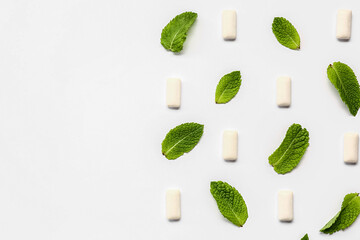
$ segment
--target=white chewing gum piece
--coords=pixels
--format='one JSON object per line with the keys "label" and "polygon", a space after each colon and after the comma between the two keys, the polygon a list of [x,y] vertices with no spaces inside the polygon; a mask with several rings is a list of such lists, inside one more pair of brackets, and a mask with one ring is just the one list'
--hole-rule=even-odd
{"label": "white chewing gum piece", "polygon": [[337,39],[342,40],[349,40],[351,36],[352,15],[352,11],[350,10],[338,10],[337,15],[336,31],[336,35]]}
{"label": "white chewing gum piece", "polygon": [[352,164],[356,164],[358,161],[358,153],[359,139],[359,135],[356,133],[345,133],[344,136],[344,162],[347,163]]}
{"label": "white chewing gum piece", "polygon": [[278,219],[282,222],[291,222],[293,219],[293,192],[288,190],[280,190],[278,193]]}
{"label": "white chewing gum piece", "polygon": [[223,159],[227,161],[233,161],[237,160],[238,150],[238,132],[233,130],[227,130],[223,132],[223,149],[222,156],[223,154]]}
{"label": "white chewing gum piece", "polygon": [[277,84],[276,90],[277,88],[276,99],[277,105],[280,107],[289,107],[291,104],[291,81],[290,77],[287,76],[277,77],[277,81],[276,86]]}
{"label": "white chewing gum piece", "polygon": [[169,78],[168,80],[167,78],[166,91],[166,103],[169,108],[179,108],[181,104],[181,80],[177,78]]}
{"label": "white chewing gum piece", "polygon": [[223,11],[222,12],[222,36],[224,40],[234,40],[236,39],[237,31],[237,15],[235,10],[225,10]]}
{"label": "white chewing gum piece", "polygon": [[168,220],[173,221],[180,220],[181,216],[181,207],[180,190],[176,189],[168,189],[166,192],[166,216]]}

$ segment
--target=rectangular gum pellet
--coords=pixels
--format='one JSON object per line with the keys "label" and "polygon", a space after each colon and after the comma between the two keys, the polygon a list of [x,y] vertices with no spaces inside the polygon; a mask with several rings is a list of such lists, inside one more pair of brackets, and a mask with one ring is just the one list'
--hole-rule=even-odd
{"label": "rectangular gum pellet", "polygon": [[238,150],[238,135],[237,131],[231,130],[227,130],[223,132],[223,149],[222,156],[223,154],[223,159],[227,161],[233,161],[237,160]]}
{"label": "rectangular gum pellet", "polygon": [[291,222],[293,219],[293,192],[288,190],[280,190],[278,193],[278,219],[283,222]]}
{"label": "rectangular gum pellet", "polygon": [[167,78],[166,95],[166,103],[169,108],[179,108],[181,104],[181,80],[177,78],[169,78],[168,80]]}
{"label": "rectangular gum pellet", "polygon": [[277,90],[276,101],[278,106],[281,107],[289,107],[291,104],[291,81],[290,77],[287,76],[277,77]]}
{"label": "rectangular gum pellet", "polygon": [[237,15],[235,10],[225,10],[223,11],[222,12],[222,36],[224,40],[234,40],[236,39],[237,31]]}
{"label": "rectangular gum pellet", "polygon": [[351,36],[351,31],[352,15],[352,11],[350,10],[345,10],[341,9],[343,10],[338,10],[337,15],[336,34],[337,39],[344,40],[349,40]]}
{"label": "rectangular gum pellet", "polygon": [[166,192],[166,215],[167,219],[173,221],[180,220],[181,216],[181,209],[180,194],[180,190],[176,189],[168,189]]}
{"label": "rectangular gum pellet", "polygon": [[356,164],[358,161],[358,153],[359,139],[359,135],[356,133],[345,133],[344,138],[344,161],[345,163]]}

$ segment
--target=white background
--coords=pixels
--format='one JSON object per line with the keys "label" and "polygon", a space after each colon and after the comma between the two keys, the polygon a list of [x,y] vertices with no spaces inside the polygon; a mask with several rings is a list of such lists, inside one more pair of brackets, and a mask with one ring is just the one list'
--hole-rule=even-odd
{"label": "white background", "polygon": [[[360,234],[360,223],[358,219],[348,230],[329,236],[319,233],[319,229],[338,212],[345,194],[360,191],[360,165],[344,165],[342,157],[342,136],[347,131],[360,132],[359,116],[353,118],[326,76],[326,66],[335,61],[341,61],[349,65],[360,76],[359,54],[360,50],[360,4],[358,0],[321,1],[257,0],[196,1],[192,0],[171,1],[79,0],[1,0],[0,5],[0,240],[31,239],[41,240],[86,239],[260,239],[297,240],[309,232],[310,239],[357,240]],[[289,126],[295,121],[310,131],[310,146],[298,167],[291,173],[283,176],[276,174],[266,159],[280,144]],[[236,227],[222,217],[209,191],[209,185],[211,180],[223,180],[236,187],[243,196],[248,206],[249,217],[243,229]],[[194,150],[174,161],[169,161],[161,155],[161,143],[166,133],[178,124],[192,121],[205,124],[203,137]],[[188,10],[198,12],[198,17],[179,56],[167,51],[160,44],[161,29],[176,15]],[[293,22],[301,37],[301,51],[293,51],[281,46],[272,34],[271,24],[274,16],[282,16]],[[241,70],[243,82],[238,95],[226,105],[215,105],[214,100],[215,89],[220,77],[234,70]],[[239,160],[234,163],[224,162],[221,157],[221,136],[224,129],[237,129],[239,133]],[[289,189],[294,191],[294,222],[281,224],[277,219],[276,198],[279,189]],[[165,189],[173,187],[180,188],[182,193],[182,219],[178,222],[168,222],[165,217]],[[335,37],[336,10],[342,8],[353,9],[352,39],[348,42],[338,42]],[[278,75],[289,75],[292,79],[292,106],[288,109],[279,109],[275,103],[275,82]],[[165,82],[168,77],[179,77],[183,81],[181,110],[169,110],[165,104]],[[238,14],[238,36],[235,42],[224,42],[221,37],[221,11],[225,9],[236,9]]]}

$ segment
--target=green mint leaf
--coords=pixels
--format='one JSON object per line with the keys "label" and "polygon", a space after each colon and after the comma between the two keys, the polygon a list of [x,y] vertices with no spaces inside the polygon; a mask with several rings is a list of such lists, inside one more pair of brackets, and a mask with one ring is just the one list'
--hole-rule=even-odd
{"label": "green mint leaf", "polygon": [[343,63],[339,62],[334,62],[333,64],[328,66],[327,71],[328,78],[338,91],[343,102],[347,105],[350,112],[355,117],[360,107],[360,91],[359,84],[355,75],[352,69],[347,65]]}
{"label": "green mint leaf", "polygon": [[306,235],[300,240],[309,240],[308,234],[304,234]]}
{"label": "green mint leaf", "polygon": [[306,128],[302,128],[300,124],[292,124],[289,128],[283,141],[279,147],[268,159],[270,164],[273,166],[275,171],[280,174],[285,174],[293,170],[299,163],[306,150],[309,145],[309,133]]}
{"label": "green mint leaf", "polygon": [[240,71],[234,71],[230,73],[223,76],[220,80],[217,86],[215,96],[215,102],[218,104],[223,104],[229,102],[238,92],[241,85],[241,78]]}
{"label": "green mint leaf", "polygon": [[352,225],[352,224],[356,219],[360,213],[360,200],[359,193],[351,193],[346,195],[344,199],[342,204],[341,209],[320,231],[326,234],[332,234],[338,231],[343,230],[347,228]]}
{"label": "green mint leaf", "polygon": [[237,226],[242,227],[245,223],[248,217],[248,213],[246,204],[240,193],[233,187],[226,182],[218,181],[213,181],[210,185],[210,191],[217,203],[218,208],[224,217]]}
{"label": "green mint leaf", "polygon": [[279,43],[286,47],[294,50],[299,49],[300,49],[300,37],[297,31],[293,25],[286,19],[282,17],[275,17],[272,24],[272,30]]}
{"label": "green mint leaf", "polygon": [[172,160],[177,158],[181,156],[185,153],[190,152],[198,143],[201,137],[202,137],[204,125],[196,123],[184,123],[170,130],[167,134],[165,138],[162,143],[162,153],[167,159]]}
{"label": "green mint leaf", "polygon": [[178,15],[169,22],[163,29],[161,35],[161,43],[164,47],[164,48],[173,52],[180,52],[183,48],[183,43],[185,42],[187,35],[188,31],[195,21],[197,17],[197,13],[189,12],[185,12],[183,13]]}

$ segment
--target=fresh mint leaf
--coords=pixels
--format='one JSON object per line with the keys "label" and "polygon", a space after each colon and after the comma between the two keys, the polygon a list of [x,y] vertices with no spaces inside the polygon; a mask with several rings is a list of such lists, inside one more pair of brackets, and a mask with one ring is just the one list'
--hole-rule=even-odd
{"label": "fresh mint leaf", "polygon": [[223,76],[220,80],[217,86],[215,96],[215,102],[219,104],[223,104],[229,102],[238,92],[241,85],[242,80],[241,79],[240,71],[234,71],[230,73]]}
{"label": "fresh mint leaf", "polygon": [[342,204],[341,209],[320,231],[326,234],[332,234],[338,231],[343,230],[351,226],[356,219],[360,213],[360,200],[359,193],[351,193],[346,195],[344,199]]}
{"label": "fresh mint leaf", "polygon": [[210,185],[210,191],[217,203],[218,208],[224,217],[237,226],[242,227],[245,223],[248,217],[248,213],[246,204],[240,193],[233,187],[226,182],[218,181],[213,181]]}
{"label": "fresh mint leaf", "polygon": [[198,143],[201,137],[202,137],[204,125],[196,123],[184,123],[170,130],[167,134],[165,138],[162,143],[162,153],[167,159],[172,160],[177,158],[181,156],[185,153],[190,152]]}
{"label": "fresh mint leaf", "polygon": [[300,49],[300,37],[297,31],[293,25],[286,19],[282,17],[275,17],[272,24],[272,30],[279,43],[288,48],[295,50]]}
{"label": "fresh mint leaf", "polygon": [[309,133],[306,128],[302,128],[300,124],[292,124],[289,128],[283,141],[279,147],[268,159],[270,164],[273,166],[275,171],[280,174],[285,174],[293,170],[299,163],[306,150],[309,145]]}
{"label": "fresh mint leaf", "polygon": [[164,47],[164,48],[173,52],[180,52],[183,48],[183,44],[186,39],[188,31],[195,21],[197,17],[197,13],[191,12],[185,12],[183,13],[178,15],[169,22],[163,29],[161,35],[161,43]]}
{"label": "fresh mint leaf", "polygon": [[329,65],[327,69],[327,74],[329,79],[338,91],[343,102],[347,105],[350,112],[355,117],[360,107],[360,89],[359,84],[355,75],[352,69],[347,65],[343,63],[339,62],[335,62]]}
{"label": "fresh mint leaf", "polygon": [[300,240],[309,240],[308,234],[304,234],[306,235]]}

